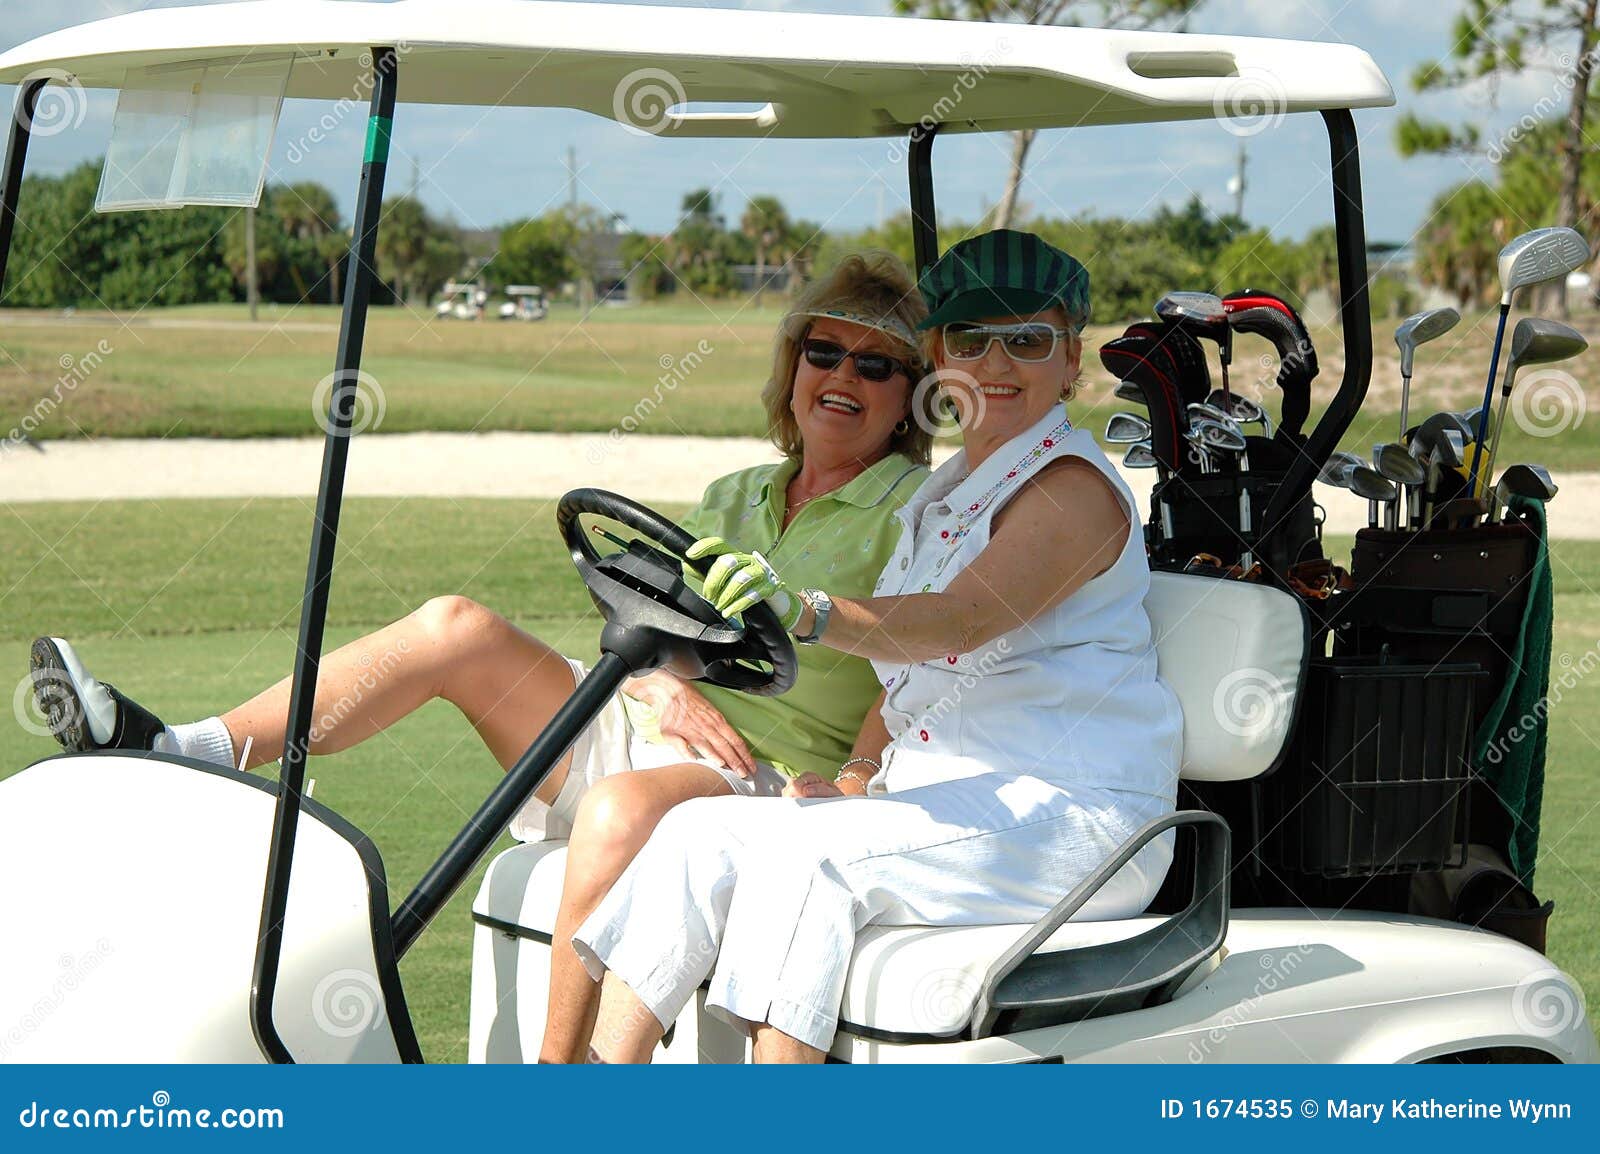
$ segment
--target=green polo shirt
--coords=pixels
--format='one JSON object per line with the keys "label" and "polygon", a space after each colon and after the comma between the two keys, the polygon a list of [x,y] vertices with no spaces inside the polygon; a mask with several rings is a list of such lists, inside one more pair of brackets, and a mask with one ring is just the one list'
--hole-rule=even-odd
{"label": "green polo shirt", "polygon": [[[869,598],[902,530],[894,515],[928,475],[928,470],[902,455],[890,454],[841,487],[803,504],[787,528],[782,528],[786,488],[800,466],[793,460],[748,469],[714,480],[701,501],[680,523],[695,538],[719,536],[743,550],[763,553],[792,590],[815,588],[846,598]],[[831,780],[852,751],[864,717],[881,689],[869,661],[821,646],[796,646],[799,672],[795,685],[784,695],[764,698],[697,682],[697,686],[744,738],[755,756],[791,776],[813,771]],[[625,696],[630,721],[647,739],[659,735],[653,709]]]}

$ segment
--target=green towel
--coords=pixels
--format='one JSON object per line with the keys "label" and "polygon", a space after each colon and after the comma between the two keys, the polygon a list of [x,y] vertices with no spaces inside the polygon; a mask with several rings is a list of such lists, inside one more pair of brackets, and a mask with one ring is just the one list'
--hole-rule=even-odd
{"label": "green towel", "polygon": [[1509,844],[1502,849],[1514,872],[1531,889],[1537,851],[1545,767],[1550,669],[1553,638],[1553,592],[1544,503],[1514,496],[1510,508],[1526,517],[1536,528],[1540,542],[1531,574],[1525,613],[1501,693],[1491,707],[1474,738],[1475,764],[1513,820]]}

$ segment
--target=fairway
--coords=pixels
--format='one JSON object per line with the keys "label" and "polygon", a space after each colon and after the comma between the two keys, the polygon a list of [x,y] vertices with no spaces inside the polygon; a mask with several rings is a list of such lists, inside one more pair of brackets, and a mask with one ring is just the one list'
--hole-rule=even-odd
{"label": "fairway", "polygon": [[[73,638],[99,675],[171,720],[188,720],[228,707],[289,671],[300,600],[310,502],[257,500],[0,506],[8,547],[0,553],[0,669],[12,670],[7,688],[18,687],[26,671],[26,643],[41,630]],[[330,609],[330,648],[406,612],[433,594],[458,593],[477,598],[574,657],[592,655],[600,624],[554,532],[553,502],[361,499],[347,503]],[[498,768],[454,708],[437,701],[362,747],[310,764],[316,795],[374,838],[385,858],[392,898],[397,902],[491,787]],[[1593,878],[1600,877],[1600,847],[1592,785],[1600,765],[1600,685],[1579,679],[1553,710],[1538,889],[1558,904],[1550,935],[1550,956],[1592,995],[1600,988],[1600,907]],[[473,878],[407,957],[402,973],[425,1053],[433,1061],[465,1060]],[[1561,669],[1589,669],[1600,644],[1600,544],[1561,542],[1554,549],[1557,608],[1556,661]],[[0,772],[14,771],[54,750],[53,743],[12,724],[0,727]],[[139,829],[84,830],[85,849],[114,855],[139,844]],[[1349,541],[1331,543],[1334,556],[1347,556]]]}
{"label": "fairway", "polygon": [[[749,301],[698,301],[687,293],[670,302],[597,309],[585,320],[571,307],[559,307],[542,323],[440,321],[424,311],[376,307],[370,314],[362,370],[379,399],[369,411],[374,432],[519,430],[569,432],[635,428],[650,435],[764,435],[765,417],[757,399],[769,370],[780,299],[769,295],[760,309]],[[213,305],[121,315],[0,310],[0,438],[27,417],[34,438],[311,436],[318,432],[312,399],[332,368],[338,313],[328,306],[266,307],[254,326],[241,306]],[[1593,471],[1600,460],[1600,421],[1586,418],[1600,398],[1600,369],[1591,353],[1519,385],[1523,421],[1510,421],[1500,460],[1540,462],[1552,470]],[[1411,406],[1414,421],[1439,408],[1471,409],[1481,400],[1494,330],[1493,312],[1475,312],[1451,333],[1418,351]],[[1378,321],[1373,328],[1374,364],[1369,396],[1341,443],[1361,455],[1397,434],[1400,382],[1392,321]],[[1099,433],[1112,412],[1126,407],[1094,350],[1121,333],[1123,325],[1093,325],[1087,330],[1082,385],[1071,409],[1075,423]],[[1236,342],[1230,386],[1278,414],[1277,359],[1263,339],[1241,333]],[[1341,330],[1324,324],[1311,330],[1322,369],[1313,386],[1312,423],[1338,388],[1344,366]],[[1572,322],[1593,340],[1600,340],[1600,313],[1576,312]],[[1221,385],[1212,351],[1213,385]]]}

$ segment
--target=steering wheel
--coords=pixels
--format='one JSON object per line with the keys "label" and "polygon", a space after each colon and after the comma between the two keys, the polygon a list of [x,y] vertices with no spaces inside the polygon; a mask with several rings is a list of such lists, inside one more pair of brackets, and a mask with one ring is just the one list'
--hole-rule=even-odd
{"label": "steering wheel", "polygon": [[[793,642],[773,611],[763,601],[744,611],[742,628],[730,621],[681,579],[684,564],[704,577],[715,558],[694,560],[683,556],[695,539],[675,523],[643,505],[609,491],[584,487],[567,493],[558,504],[557,525],[590,594],[606,621],[600,648],[624,659],[635,673],[663,666],[684,677],[760,696],[777,696],[791,688],[799,672]],[[602,557],[579,520],[582,514],[606,517],[643,536],[650,544],[635,539],[624,552]]]}

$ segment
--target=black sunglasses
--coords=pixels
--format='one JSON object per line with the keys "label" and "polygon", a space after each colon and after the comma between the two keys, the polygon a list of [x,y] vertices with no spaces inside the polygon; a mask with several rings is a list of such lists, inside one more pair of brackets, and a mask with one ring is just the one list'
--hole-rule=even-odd
{"label": "black sunglasses", "polygon": [[852,352],[833,342],[820,339],[806,339],[801,345],[807,362],[814,367],[824,370],[832,370],[847,358],[852,360],[856,372],[861,378],[870,382],[883,382],[889,380],[898,373],[904,373],[908,378],[912,375],[905,363],[896,358],[880,352],[866,351]]}

